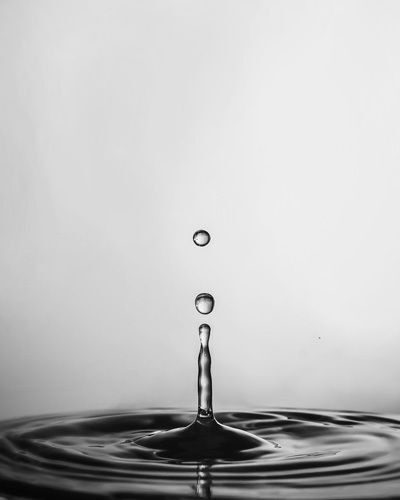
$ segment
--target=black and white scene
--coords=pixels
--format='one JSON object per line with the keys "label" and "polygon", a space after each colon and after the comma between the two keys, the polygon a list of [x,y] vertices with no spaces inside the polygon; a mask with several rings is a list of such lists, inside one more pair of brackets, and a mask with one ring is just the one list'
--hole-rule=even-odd
{"label": "black and white scene", "polygon": [[0,0],[0,500],[279,500],[400,500],[400,0]]}

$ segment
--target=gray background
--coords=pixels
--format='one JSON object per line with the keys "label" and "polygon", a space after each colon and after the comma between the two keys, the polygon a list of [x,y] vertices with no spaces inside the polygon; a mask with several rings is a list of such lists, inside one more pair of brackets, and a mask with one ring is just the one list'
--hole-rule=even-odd
{"label": "gray background", "polygon": [[[215,409],[279,405],[399,412],[400,282],[400,1],[172,1],[33,1],[4,0],[0,1],[0,206],[0,417],[49,412],[121,407],[196,405],[197,326],[205,319],[194,311],[194,295],[208,291],[216,296],[216,308],[211,317]],[[195,247],[190,237],[201,226],[212,232],[212,243],[204,249]]]}

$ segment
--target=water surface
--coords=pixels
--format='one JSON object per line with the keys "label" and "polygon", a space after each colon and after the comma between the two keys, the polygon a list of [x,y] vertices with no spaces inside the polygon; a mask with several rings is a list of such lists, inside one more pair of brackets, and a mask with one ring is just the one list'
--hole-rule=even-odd
{"label": "water surface", "polygon": [[165,498],[284,499],[361,499],[400,498],[400,417],[352,412],[339,412],[280,409],[217,413],[220,423],[250,432],[269,443],[269,447],[239,452],[219,459],[187,460],[165,455],[165,452],[147,448],[136,442],[151,433],[189,425],[193,421],[194,413],[178,410],[155,410],[114,413],[35,417],[2,422],[0,426],[0,496],[10,499],[103,499]]}

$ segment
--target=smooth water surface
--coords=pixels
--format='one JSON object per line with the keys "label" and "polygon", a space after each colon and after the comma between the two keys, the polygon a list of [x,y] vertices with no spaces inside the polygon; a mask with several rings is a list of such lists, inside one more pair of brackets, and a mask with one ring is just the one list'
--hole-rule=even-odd
{"label": "smooth water surface", "polygon": [[177,459],[163,452],[141,446],[137,441],[151,433],[189,425],[193,420],[193,414],[185,411],[154,410],[107,414],[26,418],[0,423],[0,495],[6,498],[57,499],[98,498],[122,499],[145,498],[185,498],[342,499],[359,499],[400,498],[400,418],[353,412],[336,412],[278,409],[262,411],[217,413],[217,419],[222,423],[251,433],[267,442],[269,446],[235,453],[216,459]]}

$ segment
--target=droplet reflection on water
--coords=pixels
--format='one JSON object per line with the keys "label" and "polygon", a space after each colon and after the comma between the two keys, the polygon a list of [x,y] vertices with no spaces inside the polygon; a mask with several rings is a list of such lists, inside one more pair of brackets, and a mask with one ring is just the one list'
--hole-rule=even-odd
{"label": "droplet reflection on water", "polygon": [[213,296],[207,293],[201,293],[196,296],[195,302],[195,306],[198,312],[202,314],[208,314],[212,312],[214,307],[214,300]]}

